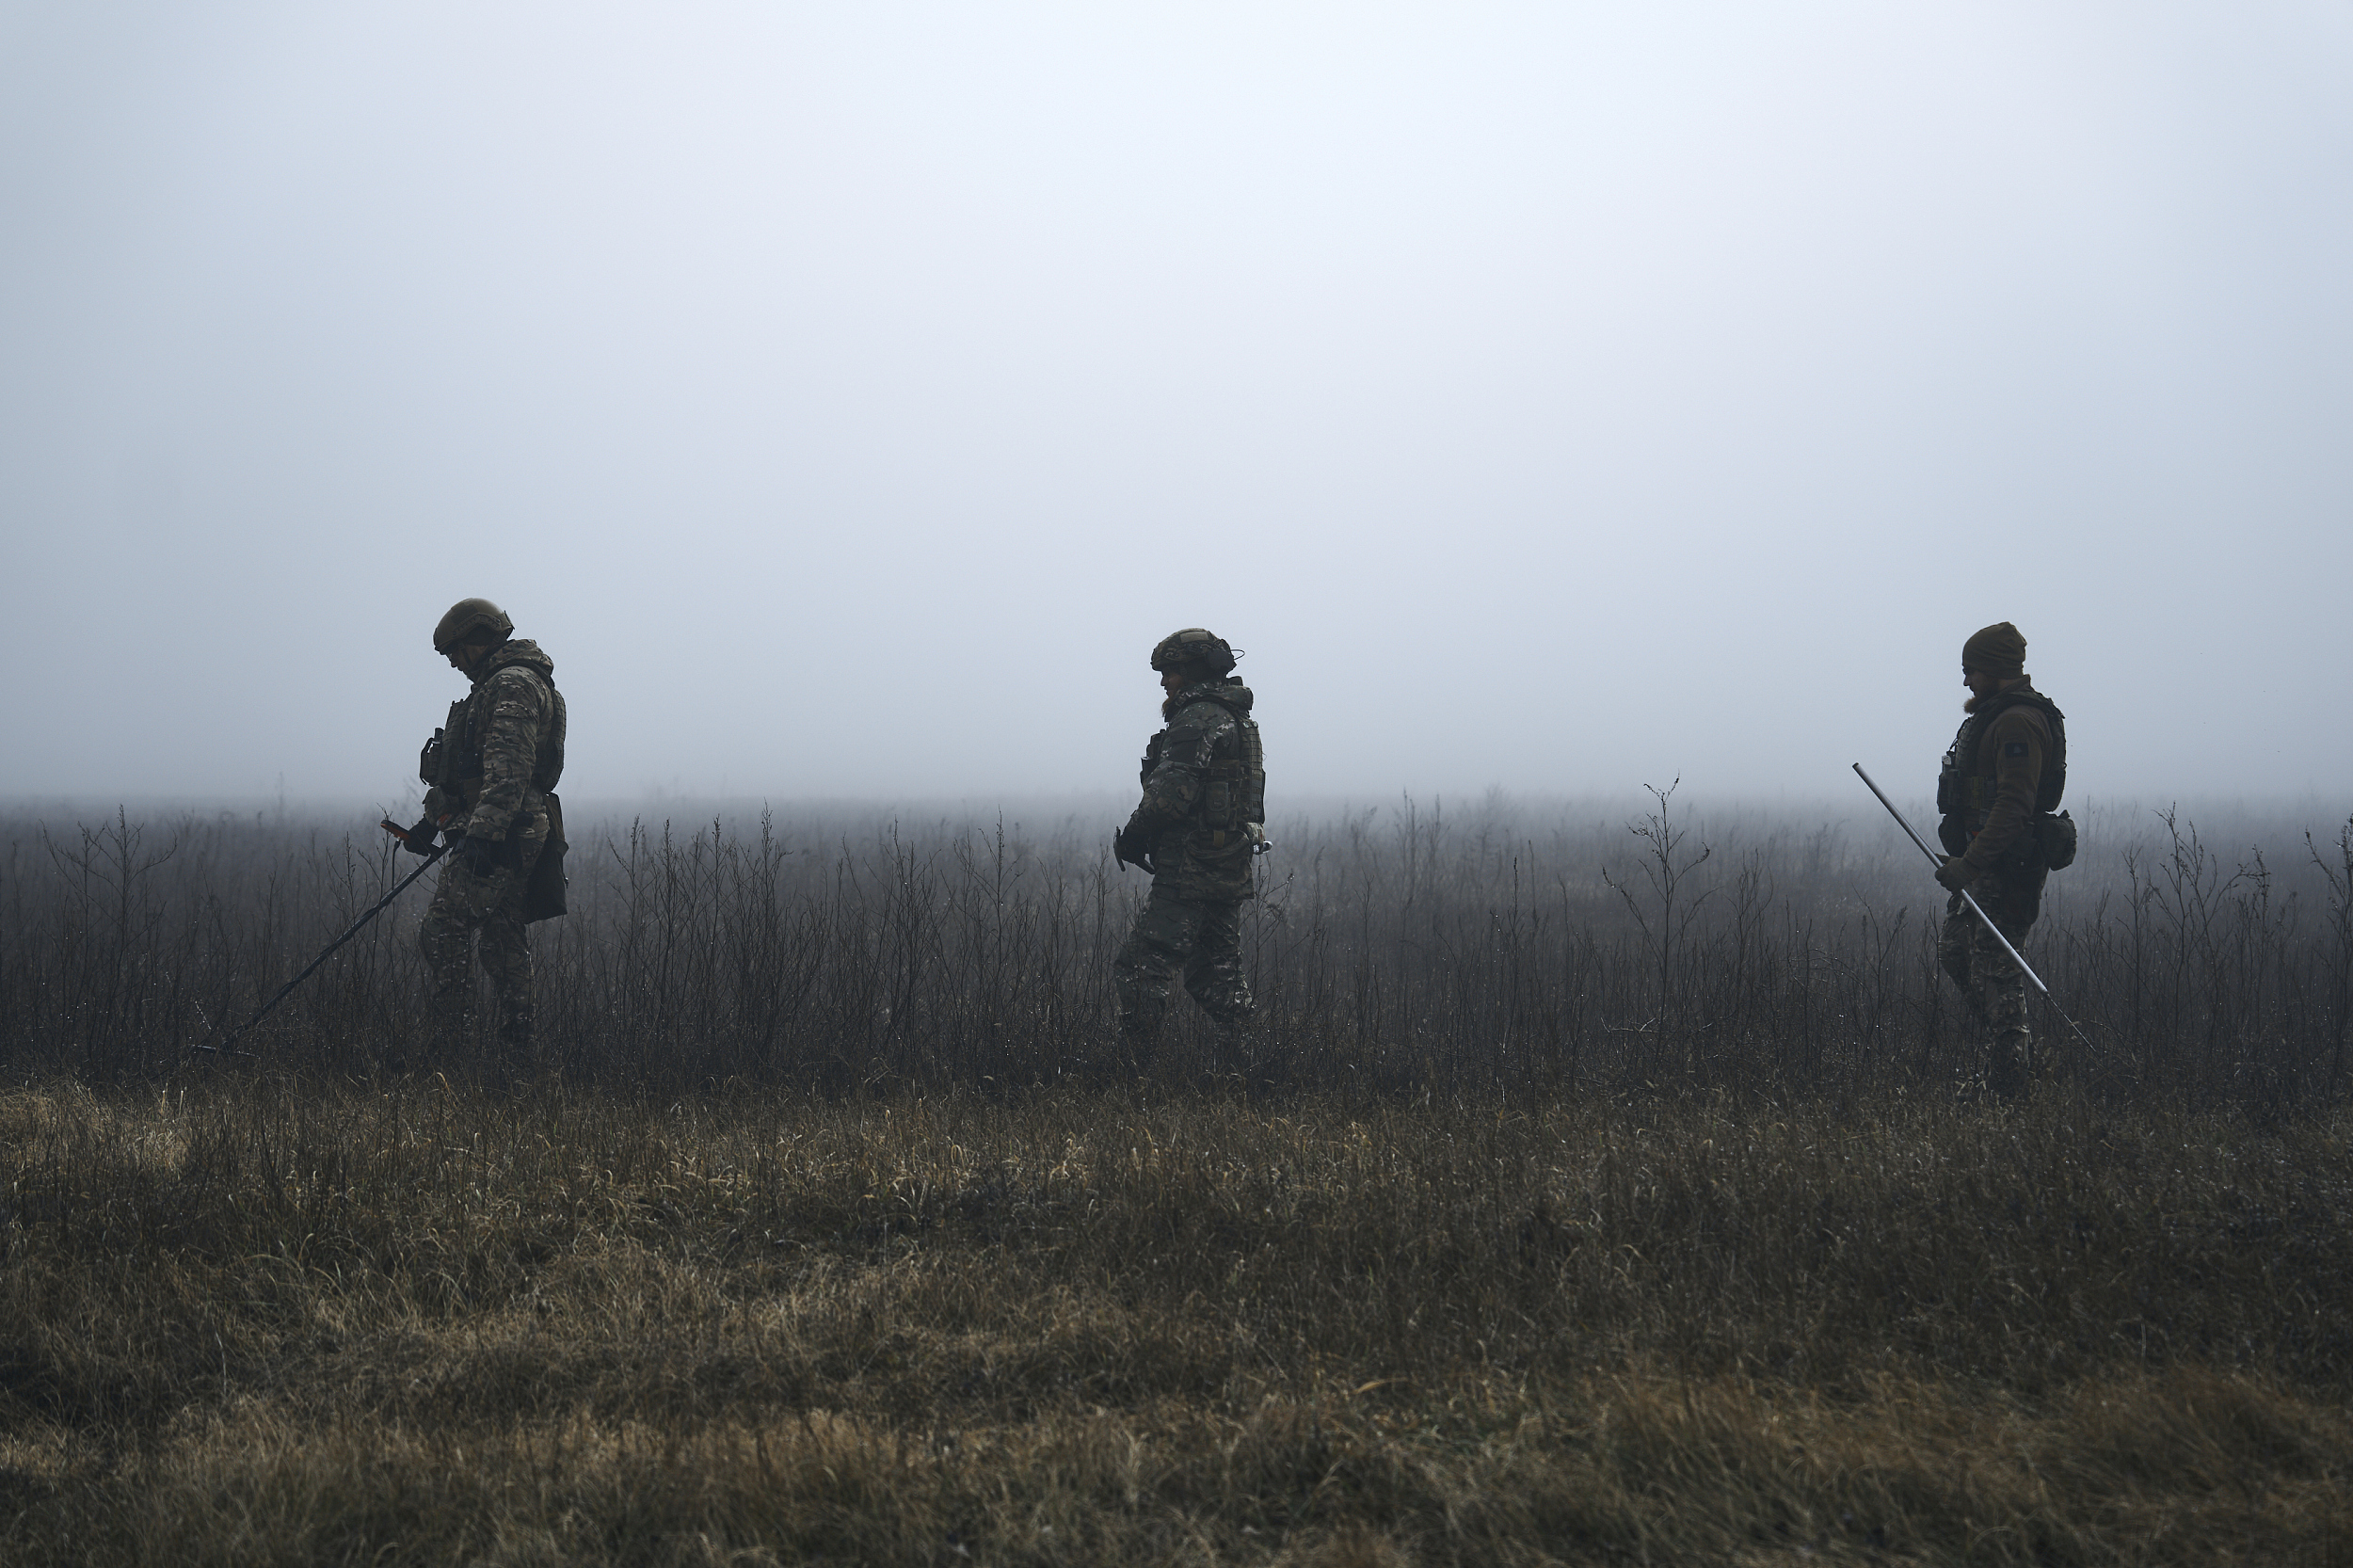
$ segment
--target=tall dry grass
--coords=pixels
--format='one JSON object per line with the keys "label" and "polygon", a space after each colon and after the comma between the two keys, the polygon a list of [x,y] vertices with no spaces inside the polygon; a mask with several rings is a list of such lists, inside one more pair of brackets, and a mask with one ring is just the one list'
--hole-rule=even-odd
{"label": "tall dry grass", "polygon": [[156,1096],[39,1087],[0,1097],[0,1146],[9,1170],[0,1303],[0,1559],[30,1562],[2336,1562],[2353,1552],[2353,1208],[2341,1114],[2265,1127],[2239,1113],[2118,1109],[2060,1093],[2016,1112],[1899,1098],[1861,1112],[1827,1106],[1398,1103],[1048,1091],[1017,1096],[641,1098],[550,1083],[507,1096],[429,1080],[374,1090],[264,1075]]}
{"label": "tall dry grass", "polygon": [[[1385,1093],[1527,1091],[1854,1095],[1950,1082],[1976,1070],[1977,1043],[1932,954],[1945,898],[1883,821],[1856,827],[1737,810],[1697,819],[1670,793],[1632,819],[1488,804],[1467,814],[1401,808],[1278,824],[1244,941],[1265,1023],[1256,1060],[1215,1064],[1180,1031],[1171,1070],[1241,1070],[1263,1083]],[[741,1080],[841,1090],[859,1085],[1037,1084],[1104,1065],[1110,964],[1144,887],[1110,861],[1102,823],[903,822],[839,813],[794,822],[623,823],[576,829],[572,916],[537,928],[544,1067],[660,1091]],[[2092,1093],[2279,1106],[2341,1092],[2353,996],[2353,836],[2281,817],[2227,824],[2228,853],[2177,814],[2090,811],[2079,866],[2057,876],[2030,953],[2090,1044],[2042,1009],[2038,1023],[2058,1069]],[[0,1059],[111,1081],[148,1079],[244,1016],[414,864],[376,833],[313,822],[120,815],[95,821],[0,821]],[[416,1057],[422,982],[412,939],[423,887],[331,960],[254,1038],[264,1058],[358,1072]]]}

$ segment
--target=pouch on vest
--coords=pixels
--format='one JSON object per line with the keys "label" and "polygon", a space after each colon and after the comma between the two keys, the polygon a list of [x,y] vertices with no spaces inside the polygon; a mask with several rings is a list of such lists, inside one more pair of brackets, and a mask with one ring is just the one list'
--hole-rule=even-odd
{"label": "pouch on vest", "polygon": [[440,776],[433,781],[446,788],[460,788],[471,779],[478,779],[481,770],[481,756],[473,709],[473,700],[471,696],[452,703],[446,722],[443,744],[438,754]]}
{"label": "pouch on vest", "polygon": [[524,917],[527,924],[567,914],[567,879],[562,867],[567,847],[560,801],[552,792],[546,795],[550,827],[549,836],[534,864],[526,888]]}
{"label": "pouch on vest", "polygon": [[[1957,740],[1953,748],[1948,751],[1939,776],[1936,805],[1940,819],[1936,830],[1939,842],[1948,855],[1961,855],[1966,852],[1973,820],[1971,778],[1955,765],[1954,758],[1961,751],[1962,740]],[[1961,735],[1964,740],[1970,736],[1971,730],[1965,726]]]}
{"label": "pouch on vest", "polygon": [[2040,814],[2034,821],[2034,835],[2041,863],[2048,870],[2065,869],[2076,859],[2078,845],[2077,828],[2068,812],[2062,811],[2055,814]]}

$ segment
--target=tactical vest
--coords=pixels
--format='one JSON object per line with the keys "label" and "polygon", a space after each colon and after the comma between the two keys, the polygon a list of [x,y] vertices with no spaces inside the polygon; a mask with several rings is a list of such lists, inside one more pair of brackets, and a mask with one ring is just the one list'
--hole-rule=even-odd
{"label": "tactical vest", "polygon": [[[1225,832],[1245,833],[1264,824],[1265,772],[1259,728],[1245,710],[1206,691],[1196,700],[1209,700],[1226,710],[1237,720],[1236,756],[1216,758],[1197,770],[1205,787],[1190,815],[1190,821],[1211,830],[1222,844]],[[1140,782],[1147,781],[1160,762],[1167,729],[1163,729],[1149,740],[1140,769]]]}
{"label": "tactical vest", "polygon": [[2055,703],[2039,693],[2025,689],[1995,695],[1967,716],[1943,760],[1938,787],[1939,840],[1951,855],[1964,854],[1970,839],[1986,824],[1993,802],[1996,779],[1993,768],[1977,763],[1981,740],[1995,717],[2019,705],[2033,706],[2045,716],[2053,740],[2039,778],[2034,808],[2039,820],[2057,810],[2064,792],[2067,769],[2067,746],[2064,716]]}
{"label": "tactical vest", "polygon": [[484,773],[482,744],[488,726],[488,691],[491,680],[507,668],[520,668],[546,685],[552,699],[552,714],[543,732],[530,780],[531,787],[544,793],[553,790],[563,773],[566,720],[564,700],[545,670],[519,659],[488,673],[468,696],[451,704],[443,728],[437,728],[420,754],[420,779],[463,809],[471,809],[479,797]]}

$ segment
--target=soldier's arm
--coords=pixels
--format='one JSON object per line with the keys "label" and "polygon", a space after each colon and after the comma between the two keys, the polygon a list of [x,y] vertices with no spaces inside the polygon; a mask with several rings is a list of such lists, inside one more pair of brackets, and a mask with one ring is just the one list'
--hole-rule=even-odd
{"label": "soldier's arm", "polygon": [[549,718],[549,698],[543,683],[522,670],[510,668],[491,675],[490,712],[483,744],[483,783],[475,805],[461,827],[469,837],[489,840],[504,840],[522,806],[536,758],[541,732]]}
{"label": "soldier's arm", "polygon": [[1181,821],[1198,801],[1203,788],[1202,771],[1211,759],[1217,739],[1233,722],[1222,708],[1214,710],[1214,717],[1191,708],[1177,715],[1160,743],[1158,762],[1144,780],[1142,799],[1128,826],[1155,832]]}
{"label": "soldier's arm", "polygon": [[1993,748],[1996,791],[1986,824],[1973,840],[1963,858],[1980,872],[1994,868],[2014,853],[2023,838],[2031,831],[2046,742],[2042,727],[2024,710],[2014,708],[1996,718],[1984,744]]}

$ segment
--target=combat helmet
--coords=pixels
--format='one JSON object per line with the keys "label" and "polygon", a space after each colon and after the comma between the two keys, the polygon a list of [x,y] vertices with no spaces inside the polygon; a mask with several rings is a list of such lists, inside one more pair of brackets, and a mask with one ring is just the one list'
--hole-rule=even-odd
{"label": "combat helmet", "polygon": [[1156,645],[1151,654],[1150,664],[1155,671],[1165,671],[1178,664],[1198,665],[1219,676],[1229,673],[1241,654],[1225,641],[1205,629],[1192,628],[1176,632]]}
{"label": "combat helmet", "polygon": [[441,617],[434,632],[433,642],[436,652],[446,655],[453,648],[485,631],[493,632],[502,640],[513,632],[512,621],[493,601],[481,598],[468,598],[457,602]]}

